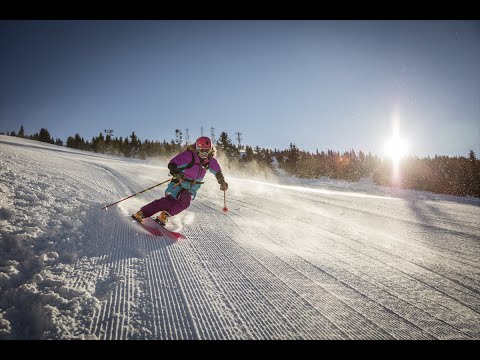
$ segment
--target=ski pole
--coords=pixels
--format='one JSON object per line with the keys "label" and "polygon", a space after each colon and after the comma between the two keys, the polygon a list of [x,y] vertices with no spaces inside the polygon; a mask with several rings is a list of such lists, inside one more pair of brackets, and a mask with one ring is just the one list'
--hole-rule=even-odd
{"label": "ski pole", "polygon": [[224,189],[224,206],[222,210],[224,211],[222,212],[226,212],[224,213],[228,212],[228,209],[226,205],[226,192]]}
{"label": "ski pole", "polygon": [[139,192],[129,196],[125,198],[106,206],[102,207],[102,209],[106,209],[111,206],[123,201],[140,194],[152,189],[163,184],[172,180],[173,179],[169,179],[165,181],[155,185],[147,189],[143,190]]}

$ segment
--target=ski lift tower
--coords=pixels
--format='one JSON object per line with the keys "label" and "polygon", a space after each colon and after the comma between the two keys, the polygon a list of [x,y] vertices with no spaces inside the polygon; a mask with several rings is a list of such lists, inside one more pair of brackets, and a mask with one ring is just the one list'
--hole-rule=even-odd
{"label": "ski lift tower", "polygon": [[212,144],[215,144],[215,136],[214,129],[215,131],[214,127],[211,127],[211,140]]}
{"label": "ski lift tower", "polygon": [[240,151],[241,148],[241,142],[242,138],[241,137],[242,133],[238,132],[234,133],[237,135],[238,147]]}

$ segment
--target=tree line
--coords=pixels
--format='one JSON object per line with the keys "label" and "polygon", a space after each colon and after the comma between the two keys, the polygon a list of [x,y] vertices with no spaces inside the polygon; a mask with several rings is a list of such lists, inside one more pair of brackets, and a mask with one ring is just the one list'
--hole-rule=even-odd
{"label": "tree line", "polygon": [[361,151],[357,153],[353,150],[342,153],[331,150],[313,153],[299,150],[294,144],[290,144],[290,148],[273,154],[279,162],[279,166],[289,174],[304,178],[319,178],[323,176],[330,178],[358,182],[361,178],[369,177],[378,185],[407,189],[420,190],[452,195],[480,197],[480,161],[473,150],[470,150],[468,156],[440,156],[421,158],[414,156],[406,157],[399,162],[398,169],[394,169],[393,162],[389,159],[382,159],[370,153],[366,154]]}
{"label": "tree line", "polygon": [[[428,191],[452,195],[480,197],[480,161],[472,149],[466,157],[436,156],[432,158],[406,157],[400,162],[398,171],[399,177],[395,179],[392,162],[369,153],[352,150],[341,153],[333,150],[310,152],[301,150],[292,142],[288,149],[283,150],[254,147],[247,145],[235,145],[226,132],[222,132],[216,143],[217,155],[222,157],[227,163],[226,165],[242,169],[245,173],[253,175],[259,171],[273,172],[276,166],[292,176],[314,179],[324,177],[355,182],[368,176],[378,185]],[[148,140],[141,141],[133,130],[129,137],[114,137],[109,134],[105,135],[101,132],[89,141],[77,133],[67,138],[66,146],[70,148],[126,157],[144,159],[154,157],[172,157],[187,147],[177,135],[175,140],[152,141]],[[7,135],[16,136],[63,146],[63,142],[59,137],[55,140],[45,128],[30,136],[26,135],[22,125],[17,135],[14,131]]]}
{"label": "tree line", "polygon": [[[11,133],[7,132],[6,135],[19,137],[22,138],[44,142],[61,146],[63,146],[63,141],[59,138],[55,139],[51,136],[49,131],[45,128],[41,128],[40,132],[32,135],[26,135],[25,132],[23,125],[22,124],[17,134],[15,131],[9,132]],[[4,135],[4,133],[0,133],[0,134]]]}
{"label": "tree line", "polygon": [[181,145],[172,140],[168,142],[164,140],[163,142],[146,140],[142,142],[137,136],[133,130],[130,136],[123,138],[122,136],[118,137],[114,137],[109,134],[104,136],[101,131],[98,136],[92,137],[91,141],[85,141],[84,138],[77,133],[73,136],[67,138],[66,146],[72,148],[88,151],[131,158],[145,159],[151,157],[160,156],[169,156],[181,150]]}
{"label": "tree line", "polygon": [[435,157],[419,158],[414,156],[406,158],[402,160],[399,168],[399,179],[392,178],[392,163],[387,161],[381,162],[378,166],[373,174],[373,180],[378,184],[386,186],[397,186],[402,188],[427,191],[444,194],[463,196],[471,196],[480,198],[480,161],[473,150],[470,150],[468,156],[452,157],[435,155]]}

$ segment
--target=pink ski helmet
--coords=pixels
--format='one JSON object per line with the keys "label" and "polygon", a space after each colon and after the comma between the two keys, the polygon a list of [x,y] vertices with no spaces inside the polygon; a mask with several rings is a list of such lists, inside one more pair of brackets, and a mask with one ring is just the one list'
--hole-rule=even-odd
{"label": "pink ski helmet", "polygon": [[201,158],[206,159],[209,155],[209,154],[213,152],[212,142],[211,142],[210,138],[203,136],[204,137],[199,137],[196,141],[195,146],[197,150],[198,154]]}

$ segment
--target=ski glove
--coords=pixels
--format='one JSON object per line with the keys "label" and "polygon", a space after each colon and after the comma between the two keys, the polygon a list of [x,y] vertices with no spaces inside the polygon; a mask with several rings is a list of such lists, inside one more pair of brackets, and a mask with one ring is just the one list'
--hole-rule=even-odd
{"label": "ski glove", "polygon": [[217,180],[220,185],[220,190],[222,191],[226,191],[228,188],[228,183],[226,183],[223,175],[222,171],[220,171],[215,174]]}
{"label": "ski glove", "polygon": [[183,172],[180,172],[176,173],[172,175],[174,179],[180,180],[184,180],[185,176]]}
{"label": "ski glove", "polygon": [[170,175],[172,175],[174,179],[183,180],[184,178],[184,173],[180,170],[178,169],[176,164],[172,163],[170,163],[169,162],[168,167],[170,171]]}
{"label": "ski glove", "polygon": [[228,183],[224,181],[221,183],[220,184],[220,190],[222,191],[226,191],[228,188]]}

